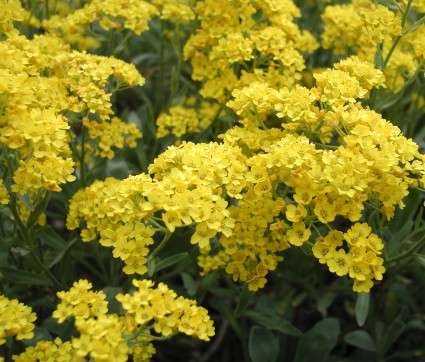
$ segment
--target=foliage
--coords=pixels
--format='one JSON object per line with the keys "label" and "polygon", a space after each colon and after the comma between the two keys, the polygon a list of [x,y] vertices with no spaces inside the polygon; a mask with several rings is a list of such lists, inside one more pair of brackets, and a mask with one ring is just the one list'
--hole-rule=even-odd
{"label": "foliage", "polygon": [[425,1],[421,0],[387,1],[357,0],[348,1],[132,0],[52,1],[0,0],[0,174],[0,350],[5,360],[97,360],[102,361],[233,360],[272,361],[283,360],[419,360],[425,351],[422,298],[424,291],[425,243],[422,193],[425,189],[424,114]]}

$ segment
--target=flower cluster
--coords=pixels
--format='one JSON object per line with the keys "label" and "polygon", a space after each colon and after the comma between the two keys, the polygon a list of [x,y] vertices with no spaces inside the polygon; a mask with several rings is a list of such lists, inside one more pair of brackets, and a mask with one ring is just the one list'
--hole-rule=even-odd
{"label": "flower cluster", "polygon": [[34,346],[27,347],[25,351],[18,355],[13,355],[13,360],[16,362],[41,361],[56,361],[67,362],[76,361],[80,362],[85,360],[77,356],[74,350],[70,341],[64,342],[58,337],[53,341],[40,341]]}
{"label": "flower cluster", "polygon": [[152,326],[156,333],[160,334],[166,337],[179,332],[192,336],[192,335],[202,340],[209,341],[214,334],[214,330],[213,323],[208,315],[208,311],[204,308],[197,306],[195,301],[180,297],[163,283],[159,283],[157,287],[153,289],[154,283],[149,280],[133,280],[133,284],[137,289],[132,295],[128,294],[119,294],[115,297],[122,305],[129,315],[133,317],[136,324],[141,325],[147,325],[153,322]]}
{"label": "flower cluster", "polygon": [[150,342],[155,336],[151,336],[149,329],[153,328],[155,332],[163,337],[169,337],[179,332],[195,336],[200,339],[207,340],[214,335],[214,326],[205,309],[196,306],[196,302],[177,296],[175,292],[169,289],[165,284],[161,283],[155,289],[152,281],[145,280],[139,281],[133,279],[133,285],[139,289],[133,294],[118,294],[116,298],[127,312],[121,316],[114,314],[108,314],[107,304],[104,292],[94,292],[90,290],[92,286],[87,280],[80,280],[68,291],[59,292],[58,296],[62,301],[54,312],[53,317],[58,318],[60,323],[71,315],[75,317],[75,325],[80,334],[79,338],[73,338],[71,342],[74,353],[78,357],[83,358],[89,355],[99,361],[107,361],[112,358],[119,361],[126,361],[129,355],[133,355],[143,361],[147,361],[156,352]]}
{"label": "flower cluster", "polygon": [[169,108],[168,113],[161,113],[156,120],[157,130],[156,137],[161,138],[167,136],[168,134],[172,134],[180,138],[184,135],[190,133],[195,133],[200,132],[200,128],[205,129],[211,125],[217,117],[221,109],[216,103],[211,103],[204,100],[197,104],[195,97],[188,97],[182,104]]}
{"label": "flower cluster", "polygon": [[[147,280],[133,280],[133,285],[138,288],[133,294],[118,294],[116,298],[126,312],[122,315],[108,313],[107,303],[105,299],[106,295],[101,291],[95,292],[91,290],[92,284],[86,280],[78,280],[69,291],[63,291],[56,293],[61,302],[53,313],[53,317],[61,323],[72,316],[79,335],[66,342],[56,338],[54,342],[48,341],[40,341],[34,346],[29,347],[18,356],[14,356],[14,360],[19,361],[38,359],[53,359],[62,361],[85,360],[88,356],[98,361],[127,361],[130,354],[137,361],[148,361],[156,351],[151,342],[154,339],[163,339],[171,337],[179,332],[207,341],[214,335],[214,327],[206,309],[197,306],[195,301],[180,297],[162,282],[154,289],[154,282]],[[32,338],[34,325],[30,322],[35,321],[35,314],[31,313],[31,309],[14,300],[10,301],[4,297],[0,297],[0,312],[2,316],[0,327],[0,339],[6,335],[17,335],[17,339]],[[152,335],[150,329],[154,330],[157,335]]]}
{"label": "flower cluster", "polygon": [[16,336],[16,339],[20,340],[25,339],[31,339],[34,335],[33,330],[36,326],[32,323],[36,320],[36,314],[32,312],[31,308],[21,303],[16,299],[10,299],[0,294],[0,345],[4,344],[6,341],[5,337],[10,336]]}
{"label": "flower cluster", "polygon": [[[384,246],[381,239],[375,234],[371,233],[371,228],[365,223],[357,223],[344,233],[332,229],[326,237],[317,240],[313,248],[313,253],[319,260],[319,262],[328,266],[330,271],[340,276],[348,274],[354,281],[353,290],[357,292],[369,292],[374,283],[371,279],[382,280],[382,275],[385,271],[382,258],[378,257]],[[345,240],[345,248],[343,246]]]}
{"label": "flower cluster", "polygon": [[142,200],[138,192],[144,189],[149,190],[151,180],[146,174],[130,178],[126,183],[110,178],[104,181],[96,181],[90,186],[79,191],[73,196],[69,210],[67,221],[68,228],[72,230],[78,227],[83,219],[85,227],[81,232],[82,240],[87,242],[96,238],[97,232],[100,237],[99,241],[102,246],[114,248],[113,253],[114,257],[119,258],[125,262],[124,272],[128,274],[138,273],[143,275],[147,270],[145,257],[149,252],[146,246],[152,244],[154,231],[151,226],[145,224],[142,220],[152,214],[152,207]]}
{"label": "flower cluster", "polygon": [[86,319],[90,317],[96,317],[107,312],[107,303],[105,300],[106,295],[102,292],[94,292],[90,290],[93,285],[86,280],[80,280],[74,284],[67,292],[62,291],[57,293],[58,298],[61,300],[53,314],[53,317],[57,319],[60,323],[72,316]]}
{"label": "flower cluster", "polygon": [[[113,113],[110,102],[111,92],[105,91],[105,86],[113,83],[111,76],[115,78],[117,90],[125,84],[131,87],[144,84],[144,80],[134,66],[112,57],[97,56],[71,50],[70,46],[54,35],[39,35],[30,40],[14,32],[5,40],[0,42],[0,48],[3,55],[0,65],[0,142],[9,149],[2,150],[11,154],[9,168],[13,176],[12,191],[24,194],[28,192],[34,197],[37,190],[61,191],[61,184],[75,180],[74,171],[75,159],[79,160],[82,153],[78,152],[75,136],[86,131],[81,126],[88,128],[91,139],[86,145],[86,155],[92,153],[92,156],[113,157],[112,147],[135,147],[135,139],[141,137],[141,133],[132,125],[127,125],[116,117],[110,118]],[[13,11],[11,21],[20,19],[18,11]],[[90,114],[91,120],[87,117],[81,122],[81,113]],[[5,5],[9,8],[18,7],[13,1]]]}
{"label": "flower cluster", "polygon": [[[348,4],[327,6],[322,16],[325,26],[322,36],[324,49],[333,48],[336,54],[356,54],[359,58],[373,63],[377,53],[382,60],[378,65],[385,73],[387,87],[396,92],[404,86],[410,75],[419,68],[418,58],[424,57],[421,52],[425,39],[422,27],[417,27],[406,32],[401,28],[405,25],[400,12],[394,12],[382,4],[376,7],[372,1],[359,1],[355,0]],[[421,5],[419,1],[416,10],[421,12]]]}
{"label": "flower cluster", "polygon": [[100,27],[106,30],[111,30],[128,29],[138,35],[148,29],[148,22],[152,17],[158,13],[157,9],[151,4],[145,1],[131,0],[122,0],[118,1],[114,0],[94,0],[84,5],[83,7],[72,12],[64,18],[63,14],[53,15],[49,19],[42,22],[42,26],[49,31],[60,31],[71,43],[73,39],[70,35],[78,33],[84,33],[84,25],[98,23]]}
{"label": "flower cluster", "polygon": [[193,69],[192,79],[204,81],[200,94],[206,98],[213,98],[224,104],[233,90],[250,84],[254,81],[263,82],[271,86],[278,87],[286,86],[292,88],[301,78],[301,72],[305,67],[304,60],[301,51],[312,52],[317,48],[318,44],[311,34],[306,31],[301,31],[293,21],[293,17],[300,16],[299,9],[290,1],[285,0],[277,1],[215,1],[209,0],[196,3],[194,8],[199,17],[200,29],[190,37],[184,48],[184,59],[190,59]]}
{"label": "flower cluster", "polygon": [[[316,245],[322,245],[322,225],[346,236],[361,221],[366,205],[371,205],[389,220],[393,217],[396,206],[402,208],[408,189],[420,186],[424,177],[424,159],[415,143],[402,135],[398,129],[364,104],[371,94],[386,87],[395,90],[405,81],[397,75],[405,69],[394,63],[408,46],[413,65],[422,43],[410,37],[401,39],[403,23],[399,15],[380,5],[376,7],[369,1],[355,1],[351,4],[326,7],[322,18],[325,23],[323,38],[325,48],[333,46],[341,52],[357,53],[336,63],[330,68],[314,72],[311,87],[301,85],[301,72],[306,68],[300,51],[311,52],[318,46],[309,33],[302,31],[292,21],[300,13],[292,2],[203,1],[186,7],[195,12],[201,29],[191,34],[184,48],[184,57],[191,60],[193,68],[192,78],[203,82],[200,94],[221,104],[215,117],[226,107],[232,109],[243,126],[231,128],[221,136],[223,143],[196,144],[186,142],[170,147],[149,166],[150,176],[143,174],[121,181],[109,179],[79,191],[71,200],[68,228],[82,227],[81,235],[86,242],[97,237],[102,245],[114,247],[113,255],[125,261],[125,272],[142,274],[147,271],[148,245],[154,244],[154,239],[142,232],[144,241],[137,242],[136,228],[152,228],[165,233],[165,242],[178,227],[193,227],[191,243],[200,247],[199,263],[203,274],[220,267],[237,280],[247,282],[251,291],[264,287],[267,275],[283,258],[281,253],[287,248],[304,246],[317,248],[309,239],[317,238]],[[360,254],[345,236],[346,245],[329,254],[331,271],[337,271],[331,255],[351,255],[347,273],[354,279],[354,291],[370,290],[372,279],[381,280],[384,271],[378,250],[356,245],[365,252]],[[171,108],[157,118],[159,138],[171,133],[179,137],[209,126],[200,125],[201,108],[188,101]],[[165,2],[158,5],[166,20],[185,23],[184,11]],[[367,50],[377,45],[387,63],[379,69],[374,64],[375,51]],[[354,14],[349,25],[334,15],[345,11]],[[365,237],[371,244],[378,236],[369,232]],[[388,49],[389,44],[401,40],[399,48]],[[133,256],[136,249],[143,252]]]}

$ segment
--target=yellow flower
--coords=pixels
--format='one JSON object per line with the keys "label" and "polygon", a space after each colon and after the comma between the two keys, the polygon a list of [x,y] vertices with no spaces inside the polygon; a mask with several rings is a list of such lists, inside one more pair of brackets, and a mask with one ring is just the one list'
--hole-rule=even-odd
{"label": "yellow flower", "polygon": [[363,292],[369,293],[371,288],[373,287],[373,281],[370,279],[358,280],[360,279],[355,279],[353,286],[353,291],[360,293]]}
{"label": "yellow flower", "polygon": [[263,277],[254,277],[248,281],[248,289],[251,291],[258,291],[259,288],[263,288],[267,281],[267,279]]}
{"label": "yellow flower", "polygon": [[347,274],[352,263],[351,257],[352,256],[348,254],[342,249],[337,250],[339,251],[333,251],[327,260],[327,264],[329,268],[330,271],[337,274],[338,276],[342,276]]}
{"label": "yellow flower", "polygon": [[370,269],[368,264],[362,261],[357,261],[353,262],[349,269],[349,276],[354,279],[356,279],[360,281],[364,281],[370,273]]}
{"label": "yellow flower", "polygon": [[334,204],[329,204],[328,202],[324,202],[322,203],[316,204],[315,208],[314,209],[314,213],[322,223],[326,224],[333,221],[335,219],[336,215],[335,209],[333,205]]}
{"label": "yellow flower", "polygon": [[320,260],[318,261],[322,264],[326,264],[328,260],[329,259],[333,257],[332,254],[333,249],[330,244],[326,243],[323,238],[321,239],[317,239],[312,249],[313,253],[314,256]]}
{"label": "yellow flower", "polygon": [[293,228],[287,231],[288,238],[288,242],[296,246],[301,246],[304,242],[308,240],[311,234],[311,233],[310,229],[306,229],[305,226],[304,222],[300,221],[302,222],[297,222],[293,224]]}
{"label": "yellow flower", "polygon": [[31,308],[21,303],[16,299],[10,299],[0,294],[0,346],[6,342],[5,336],[16,336],[16,339],[20,340],[25,339],[31,339],[34,335],[33,330],[36,326],[32,323],[37,319],[36,314],[32,312]]}
{"label": "yellow flower", "polygon": [[286,209],[286,213],[285,214],[287,219],[292,222],[298,222],[304,219],[307,215],[307,211],[303,205],[301,204],[296,204],[298,205],[293,204],[289,204]]}

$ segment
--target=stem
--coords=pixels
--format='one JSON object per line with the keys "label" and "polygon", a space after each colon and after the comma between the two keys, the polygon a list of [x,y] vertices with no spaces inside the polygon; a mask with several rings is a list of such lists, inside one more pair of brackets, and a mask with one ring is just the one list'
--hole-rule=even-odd
{"label": "stem", "polygon": [[402,260],[403,259],[409,257],[414,251],[418,249],[425,244],[425,235],[423,238],[416,242],[414,246],[412,247],[406,252],[396,257],[388,259],[386,262],[387,264]]}
{"label": "stem", "polygon": [[[390,58],[401,39],[405,34],[402,31],[402,34],[396,38],[390,50],[385,59],[384,64],[384,70]],[[402,30],[403,31],[405,24],[407,20],[408,15],[410,11],[410,8],[412,4],[413,0],[409,0],[405,10],[403,14],[402,21]]]}
{"label": "stem", "polygon": [[34,240],[30,236],[27,229],[23,223],[18,212],[17,208],[16,199],[16,195],[13,193],[11,193],[11,201],[9,206],[11,211],[13,215],[24,242],[29,247],[30,255],[36,265],[42,270],[55,286],[62,288],[62,285],[51,272],[48,268],[40,259],[36,253],[35,250]]}
{"label": "stem", "polygon": [[157,86],[156,96],[155,99],[154,112],[156,115],[159,113],[162,103],[163,88],[164,78],[165,67],[164,56],[164,50],[165,46],[164,41],[163,31],[164,25],[163,27],[163,22],[160,18],[159,22],[160,24],[160,35],[159,33],[160,41],[160,66],[159,83]]}
{"label": "stem", "polygon": [[41,202],[37,204],[32,212],[31,212],[26,224],[26,228],[28,229],[35,225],[35,224],[38,220],[41,214],[45,211],[50,200],[51,192],[47,191],[44,197]]}
{"label": "stem", "polygon": [[[108,275],[105,265],[99,257],[99,245],[97,241],[92,241],[94,242],[90,242],[92,251],[93,252],[93,256],[96,261],[97,264],[101,271],[102,275],[104,275],[106,279],[107,274]],[[107,284],[110,285],[112,285],[110,277]]]}
{"label": "stem", "polygon": [[117,56],[124,48],[124,46],[127,41],[133,33],[131,32],[133,31],[128,31],[126,35],[123,38],[116,48],[115,48],[113,52],[113,56]]}
{"label": "stem", "polygon": [[218,121],[221,111],[222,113],[223,107],[224,106],[220,106],[220,107],[216,113],[213,119],[207,127],[198,135],[196,136],[194,141],[197,142],[207,133],[207,131]]}
{"label": "stem", "polygon": [[335,146],[323,144],[321,143],[313,142],[315,145],[323,148],[328,149],[336,150],[340,147],[339,146]]}
{"label": "stem", "polygon": [[151,217],[150,219],[149,217],[149,221],[154,225],[159,228],[159,229],[165,233],[169,230],[165,228],[165,227],[161,225]]}
{"label": "stem", "polygon": [[[8,205],[12,213],[25,245],[29,247],[30,255],[34,262],[46,275],[54,285],[60,288],[62,287],[62,285],[51,272],[48,268],[40,259],[36,253],[35,248],[34,239],[30,237],[28,229],[24,224],[19,214],[17,206],[16,194],[12,191],[10,194],[10,204]],[[9,170],[10,178],[12,179],[13,172],[14,168],[8,155],[6,147],[2,143],[2,148],[6,158],[7,164]],[[48,196],[44,199],[48,202]]]}
{"label": "stem", "polygon": [[170,338],[171,338],[179,333],[178,330],[175,330],[171,335],[167,336],[157,336],[149,334],[139,334],[140,337],[143,337],[148,338],[154,340],[160,340],[160,341],[169,339]]}
{"label": "stem", "polygon": [[[313,222],[309,225],[314,228],[317,233],[318,233],[319,237],[323,237],[322,236],[320,232],[316,226],[315,226]],[[313,247],[313,244],[307,240],[305,243],[311,247]]]}
{"label": "stem", "polygon": [[171,237],[173,233],[166,229],[165,231],[165,235],[163,239],[156,249],[155,249],[149,257],[148,260],[152,260],[166,244]]}
{"label": "stem", "polygon": [[85,143],[86,139],[87,127],[83,125],[82,127],[81,146],[81,156],[80,160],[81,176],[80,174],[81,180],[80,178],[81,187],[84,188],[86,187],[85,176],[86,178],[85,169]]}

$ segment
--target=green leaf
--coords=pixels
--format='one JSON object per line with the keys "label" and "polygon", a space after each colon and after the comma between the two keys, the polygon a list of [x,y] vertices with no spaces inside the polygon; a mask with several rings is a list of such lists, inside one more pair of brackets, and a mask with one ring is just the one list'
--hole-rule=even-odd
{"label": "green leaf", "polygon": [[26,194],[22,195],[20,193],[16,193],[17,196],[19,200],[20,201],[32,212],[34,209],[29,195],[28,192]]}
{"label": "green leaf", "polygon": [[217,274],[213,272],[207,275],[203,278],[202,279],[198,286],[195,298],[201,304],[208,290],[211,286],[213,282],[217,279]]}
{"label": "green leaf", "polygon": [[143,142],[138,142],[136,146],[136,154],[139,162],[139,166],[141,171],[147,173],[149,162],[148,164],[148,159]]}
{"label": "green leaf", "polygon": [[384,5],[390,9],[392,10],[399,11],[400,11],[403,16],[404,14],[404,12],[402,8],[397,3],[395,0],[392,0],[393,4],[390,4],[386,1],[382,1],[382,0],[378,2]]}
{"label": "green leaf", "polygon": [[108,312],[110,313],[114,313],[121,314],[121,313],[123,309],[120,302],[116,299],[116,295],[122,293],[123,289],[119,287],[116,287],[108,286],[102,289],[106,296],[105,300],[108,302]]}
{"label": "green leaf", "polygon": [[151,259],[150,259],[147,264],[148,272],[149,276],[152,277],[155,271],[155,258]]}
{"label": "green leaf", "polygon": [[256,326],[251,329],[249,339],[249,343],[248,347],[249,351],[249,356],[253,362],[272,362],[276,361],[279,352],[279,348],[278,341],[271,331],[264,328]]}
{"label": "green leaf", "polygon": [[19,247],[12,247],[11,249],[10,247],[10,252],[11,252],[15,255],[19,257],[25,256],[29,254],[31,252],[28,249]]}
{"label": "green leaf", "polygon": [[294,297],[292,301],[292,306],[295,307],[299,307],[297,306],[301,305],[308,295],[308,292],[302,292]]}
{"label": "green leaf", "polygon": [[406,238],[410,233],[413,225],[413,221],[409,220],[401,229],[391,237],[390,241],[386,247],[387,247],[387,252],[389,257],[390,257],[397,253],[398,255],[397,251],[406,239]]}
{"label": "green leaf", "polygon": [[424,208],[422,206],[420,209],[419,207],[418,213],[416,217],[414,229],[415,230],[419,229],[420,226],[422,221],[423,212]]}
{"label": "green leaf", "polygon": [[385,110],[398,102],[401,98],[404,93],[404,89],[403,89],[398,92],[388,97],[380,99],[377,103],[375,108],[378,113],[382,113]]}
{"label": "green leaf", "polygon": [[375,352],[376,351],[376,347],[374,342],[371,337],[366,331],[362,330],[357,330],[347,334],[344,339],[346,343],[367,351]]}
{"label": "green leaf", "polygon": [[152,52],[144,52],[135,56],[131,59],[131,63],[135,65],[136,66],[140,65],[142,63],[147,60],[151,62],[152,64],[154,60],[155,61],[158,62],[159,56],[160,55]]}
{"label": "green leaf", "polygon": [[175,95],[177,93],[179,85],[179,73],[177,69],[178,68],[174,66],[175,67],[172,67],[171,85],[171,89],[172,95]]}
{"label": "green leaf", "polygon": [[425,331],[425,323],[418,319],[414,319],[414,320],[409,321],[406,326],[406,329],[419,329],[423,331]]}
{"label": "green leaf", "polygon": [[409,221],[414,220],[414,216],[418,209],[418,208],[422,202],[422,196],[420,191],[416,189],[411,189],[408,196],[403,199],[405,206],[402,210],[400,208],[397,212],[393,220],[392,224],[395,224],[393,230],[399,230],[406,225]]}
{"label": "green leaf", "polygon": [[35,346],[38,342],[43,341],[52,341],[53,339],[49,332],[48,332],[46,328],[42,328],[36,326],[33,331],[34,335],[35,336],[31,339],[23,339],[22,341],[24,345],[29,346]]}
{"label": "green leaf", "polygon": [[361,328],[364,325],[368,315],[369,311],[370,298],[370,294],[368,293],[359,293],[356,300],[355,307],[355,315],[357,323]]}
{"label": "green leaf", "polygon": [[253,295],[253,293],[249,291],[248,286],[247,284],[243,284],[242,291],[237,305],[234,314],[234,316],[236,319],[242,316],[245,312]]}
{"label": "green leaf", "polygon": [[383,341],[383,353],[385,353],[392,345],[404,331],[406,327],[406,325],[403,320],[407,317],[408,313],[408,307],[405,305],[397,316],[391,323],[387,329],[386,329]]}
{"label": "green leaf", "polygon": [[329,318],[318,322],[301,338],[297,346],[296,353],[294,361],[297,362],[326,361],[332,349],[336,345],[340,329],[338,320],[334,318]]}
{"label": "green leaf", "polygon": [[140,118],[137,112],[135,111],[130,111],[128,114],[127,119],[127,123],[132,124],[130,123],[134,123],[138,128],[140,128],[142,127],[142,123]]}
{"label": "green leaf", "polygon": [[39,285],[50,286],[51,284],[50,280],[41,273],[35,274],[26,271],[4,266],[5,267],[0,267],[0,271],[4,278],[11,282],[19,284],[32,285]]}
{"label": "green leaf", "polygon": [[238,294],[234,289],[213,285],[207,290],[211,293],[217,296],[222,297],[237,297]]}
{"label": "green leaf", "polygon": [[174,97],[171,104],[172,107],[176,106],[181,102],[192,85],[191,82],[187,81],[186,81],[183,86]]}
{"label": "green leaf", "polygon": [[210,299],[210,303],[212,307],[219,311],[225,319],[229,322],[230,326],[234,329],[235,333],[242,339],[243,337],[243,333],[241,328],[236,320],[233,316],[233,314],[230,308],[225,302],[222,298],[214,297]]}
{"label": "green leaf", "polygon": [[297,328],[290,323],[290,322],[283,318],[275,314],[263,314],[256,312],[252,311],[248,311],[246,314],[255,321],[260,324],[270,329],[276,330],[282,332],[280,333],[296,336],[302,336],[303,333]]}
{"label": "green leaf", "polygon": [[403,36],[415,30],[421,26],[421,25],[425,23],[425,16],[424,16],[418,20],[410,27],[403,33]]}
{"label": "green leaf", "polygon": [[179,273],[182,278],[183,282],[183,285],[187,292],[190,296],[194,296],[196,292],[196,284],[194,280],[191,275],[185,272],[181,272]]}
{"label": "green leaf", "polygon": [[179,29],[178,28],[173,32],[172,41],[172,46],[175,53],[177,57],[179,62],[180,62],[183,60],[183,56],[181,46],[181,38]]}
{"label": "green leaf", "polygon": [[40,216],[46,209],[49,202],[51,196],[51,192],[46,192],[43,196],[43,198],[37,202],[34,208],[31,212],[26,223],[26,225],[27,229],[31,228],[34,224],[35,225],[38,220]]}
{"label": "green leaf", "polygon": [[418,254],[414,253],[413,255],[417,262],[418,261],[424,268],[425,266],[425,255]]}
{"label": "green leaf", "polygon": [[48,317],[50,318],[45,319],[43,323],[42,324],[42,328],[45,328],[47,331],[56,335],[62,335],[62,334],[67,328],[67,324],[65,323],[58,323],[58,320],[52,317]]}
{"label": "green leaf", "polygon": [[385,64],[383,56],[382,48],[382,44],[378,44],[376,53],[375,54],[374,61],[375,67],[383,71],[385,67]]}
{"label": "green leaf", "polygon": [[128,164],[125,158],[121,155],[117,155],[112,159],[108,159],[106,163],[107,163],[105,170],[107,177],[112,177],[120,179],[125,179],[123,178],[129,177],[127,176],[133,172],[129,169]]}
{"label": "green leaf", "polygon": [[154,114],[152,108],[149,104],[146,104],[145,113],[146,111],[146,125],[149,130],[152,134],[154,137],[156,134],[156,124]]}
{"label": "green leaf", "polygon": [[53,267],[55,265],[60,262],[68,250],[78,241],[79,241],[79,238],[75,237],[76,238],[71,239],[56,255],[54,259],[48,263],[48,267],[49,269]]}
{"label": "green leaf", "polygon": [[67,244],[65,240],[49,225],[44,227],[38,232],[37,236],[42,243],[46,245],[50,246],[56,249],[60,249],[65,248]]}
{"label": "green leaf", "polygon": [[[265,295],[260,297],[254,308],[255,312],[257,312],[261,314],[272,314],[272,315],[276,314],[275,311],[275,307],[273,299],[272,299],[268,296]],[[294,294],[292,293],[287,293],[290,294]]]}
{"label": "green leaf", "polygon": [[157,272],[168,267],[178,263],[179,262],[184,259],[188,256],[188,253],[187,252],[183,252],[166,258],[157,262],[154,271]]}
{"label": "green leaf", "polygon": [[325,294],[320,297],[317,303],[317,307],[318,311],[323,312],[331,305],[335,298],[335,293],[331,292],[326,292]]}
{"label": "green leaf", "polygon": [[312,248],[306,243],[305,243],[300,247],[302,251],[305,255],[309,256],[313,255]]}

